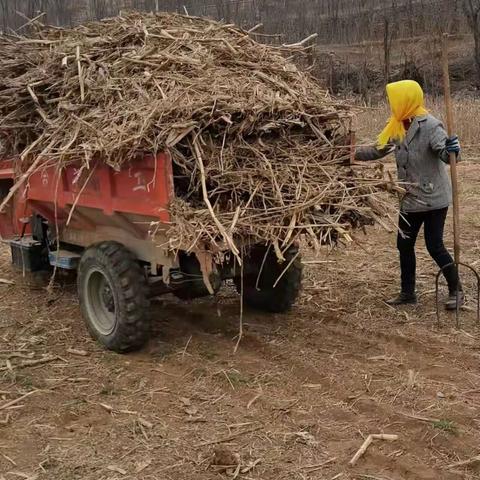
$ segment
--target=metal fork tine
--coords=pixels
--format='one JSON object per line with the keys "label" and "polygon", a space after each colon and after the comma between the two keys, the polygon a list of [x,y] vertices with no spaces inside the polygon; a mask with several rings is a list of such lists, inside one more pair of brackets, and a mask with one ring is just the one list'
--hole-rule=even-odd
{"label": "metal fork tine", "polygon": [[[476,321],[477,327],[480,327],[480,275],[474,267],[462,262],[458,263],[454,262],[446,266],[439,270],[436,276],[435,291],[436,312],[437,316],[437,321],[438,327],[441,327],[441,318],[439,302],[439,296],[440,292],[439,281],[440,277],[444,270],[452,266],[455,266],[457,270],[457,274],[459,274],[460,266],[464,267],[469,270],[474,274],[477,285],[477,295],[476,302],[477,306],[476,311]],[[459,295],[460,291],[458,288],[456,294],[457,295],[456,302],[456,325],[457,329],[460,329],[460,308]]]}
{"label": "metal fork tine", "polygon": [[477,327],[479,327],[480,325],[480,278],[477,282]]}
{"label": "metal fork tine", "polygon": [[439,281],[442,270],[441,270],[436,274],[435,295],[436,310],[437,318],[437,325],[440,329],[441,325],[441,320],[439,302]]}

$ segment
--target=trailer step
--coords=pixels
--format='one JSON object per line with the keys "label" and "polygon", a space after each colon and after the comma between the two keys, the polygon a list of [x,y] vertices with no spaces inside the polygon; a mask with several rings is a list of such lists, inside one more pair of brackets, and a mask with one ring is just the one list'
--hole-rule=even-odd
{"label": "trailer step", "polygon": [[64,250],[58,250],[49,252],[49,259],[50,265],[59,268],[69,270],[77,270],[81,256],[80,254],[75,252]]}

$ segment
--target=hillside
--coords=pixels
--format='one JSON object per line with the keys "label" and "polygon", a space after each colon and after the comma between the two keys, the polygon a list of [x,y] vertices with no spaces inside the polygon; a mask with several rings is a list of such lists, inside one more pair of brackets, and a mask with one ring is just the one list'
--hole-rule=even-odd
{"label": "hillside", "polygon": [[[75,25],[91,19],[99,19],[116,15],[127,9],[187,12],[191,15],[212,17],[249,28],[260,25],[252,35],[261,42],[278,44],[296,42],[314,33],[318,34],[316,54],[309,61],[315,64],[315,73],[337,93],[349,92],[367,97],[387,80],[408,77],[418,79],[429,92],[438,92],[438,34],[447,31],[455,35],[454,90],[472,89],[478,83],[478,75],[474,67],[474,45],[465,5],[461,0],[303,0],[74,0],[15,0],[0,2],[0,23],[4,31],[21,28],[30,19],[42,14],[42,22],[58,25]],[[477,0],[471,5],[479,5]]]}
{"label": "hillside", "polygon": [[187,11],[192,15],[207,16],[250,27],[262,22],[265,34],[279,34],[287,41],[303,38],[314,32],[319,33],[319,44],[342,43],[353,43],[383,38],[385,21],[388,20],[392,31],[400,37],[422,35],[427,31],[432,31],[449,22],[456,31],[465,31],[466,23],[459,0],[430,0],[364,0],[360,1],[342,0],[129,0],[14,0],[0,2],[0,22],[5,30],[19,27],[26,22],[21,13],[30,19],[42,12],[46,13],[45,19],[49,23],[60,25],[74,24],[90,19],[96,19],[116,15],[121,11],[127,9],[174,11]]}
{"label": "hillside", "polygon": [[[384,49],[382,41],[373,41],[347,45],[341,44],[316,46],[314,73],[333,93],[360,95],[365,103],[370,103],[383,94],[383,88],[386,83]],[[436,95],[441,93],[443,87],[441,65],[441,44],[438,36],[425,36],[413,38],[402,38],[394,40],[391,45],[389,80],[394,81],[408,78],[418,81],[424,88],[426,92]],[[450,67],[452,78],[452,89],[455,94],[476,94],[478,78],[473,56],[474,46],[473,36],[468,34],[452,36],[450,40]]]}

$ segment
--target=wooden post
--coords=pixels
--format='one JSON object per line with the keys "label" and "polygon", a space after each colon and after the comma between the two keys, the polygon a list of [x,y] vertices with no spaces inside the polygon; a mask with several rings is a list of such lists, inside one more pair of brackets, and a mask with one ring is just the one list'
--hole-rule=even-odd
{"label": "wooden post", "polygon": [[330,92],[333,93],[334,73],[334,53],[332,52],[330,52],[329,57],[329,84]]}
{"label": "wooden post", "polygon": [[[450,166],[452,186],[453,208],[454,238],[454,253],[455,261],[458,265],[460,262],[461,251],[460,244],[460,222],[459,199],[458,183],[457,162],[456,153],[450,153]],[[447,130],[450,138],[454,134],[454,121],[452,105],[449,69],[449,65],[448,34],[444,34],[442,45],[442,55],[444,90],[447,124]]]}

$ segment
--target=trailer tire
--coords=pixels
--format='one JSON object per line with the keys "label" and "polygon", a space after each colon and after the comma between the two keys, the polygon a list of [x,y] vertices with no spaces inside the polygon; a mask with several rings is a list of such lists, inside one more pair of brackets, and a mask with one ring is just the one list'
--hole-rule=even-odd
{"label": "trailer tire", "polygon": [[85,251],[81,259],[78,271],[78,294],[82,313],[89,331],[92,336],[108,349],[120,353],[125,353],[139,349],[148,341],[150,332],[148,289],[146,278],[134,255],[120,243],[109,241],[92,246]]}
{"label": "trailer tire", "polygon": [[[243,301],[251,308],[272,313],[284,313],[290,310],[299,296],[301,288],[303,268],[300,256],[296,247],[292,247],[284,254],[285,262],[279,263],[273,249],[267,251],[267,247],[258,246],[253,248],[248,257],[244,259],[244,269],[247,273],[243,279]],[[240,277],[234,279],[238,293],[242,293],[242,281]],[[281,274],[282,276],[275,287],[274,286]],[[283,272],[289,264],[288,270]]]}
{"label": "trailer tire", "polygon": [[[200,264],[195,255],[188,255],[181,251],[179,257],[180,270],[186,279],[182,286],[178,287],[173,290],[174,295],[181,300],[187,301],[210,296],[211,295],[204,281]],[[219,291],[222,285],[222,281],[219,275],[212,272],[210,276],[210,282],[215,295]]]}

